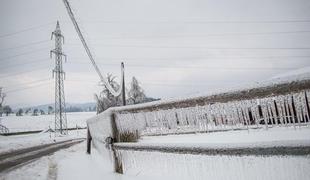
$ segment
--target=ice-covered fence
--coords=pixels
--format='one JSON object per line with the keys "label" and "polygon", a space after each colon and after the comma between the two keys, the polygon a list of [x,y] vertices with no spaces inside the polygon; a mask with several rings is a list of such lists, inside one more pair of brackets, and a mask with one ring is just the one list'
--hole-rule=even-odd
{"label": "ice-covered fence", "polygon": [[142,105],[119,108],[115,108],[115,119],[119,133],[138,133],[142,135],[174,134],[178,133],[203,132],[232,129],[242,129],[262,127],[268,128],[274,126],[300,126],[303,124],[308,123],[310,114],[309,109],[310,80],[304,80],[302,81],[295,81],[287,83],[266,86],[218,94],[209,96],[192,98],[188,99],[172,101],[164,101]]}
{"label": "ice-covered fence", "polygon": [[215,155],[193,154],[182,154],[142,151],[120,150],[116,153],[122,158],[123,173],[129,175],[134,176],[141,176],[152,177],[155,179],[202,180],[208,179],[225,180],[247,180],[252,179],[259,180],[263,179],[274,180],[291,180],[295,179],[302,180],[307,180],[310,176],[309,166],[310,160],[307,156],[238,156],[226,155]]}
{"label": "ice-covered fence", "polygon": [[[137,105],[111,108],[93,119],[88,121],[88,125],[94,139],[100,134],[102,138],[110,135],[120,141],[122,133],[123,134],[156,135],[216,131],[220,130],[258,128],[261,127],[268,128],[274,126],[300,126],[309,123],[310,110],[309,109],[310,87],[310,79],[293,81],[250,88],[220,93],[212,95],[165,101],[160,101]],[[110,134],[112,125],[115,126],[114,135]],[[104,130],[102,126],[109,128]],[[102,133],[105,133],[103,137]]]}
{"label": "ice-covered fence", "polygon": [[[132,142],[139,135],[152,135],[184,133],[204,132],[233,129],[245,129],[263,127],[267,129],[273,126],[301,126],[309,123],[310,110],[309,112],[310,78],[309,79],[299,80],[274,84],[263,85],[258,87],[246,88],[233,91],[219,93],[211,95],[181,99],[164,101],[160,101],[143,104],[112,108],[87,121],[93,143],[98,150],[108,153],[105,149],[107,137],[112,137],[117,142]],[[117,154],[120,150],[117,143],[112,146],[114,169],[117,173],[127,169],[122,167],[124,163],[121,154]],[[185,148],[181,147],[178,149],[183,152]],[[135,142],[130,144],[136,146]],[[161,150],[166,147],[160,147]]]}
{"label": "ice-covered fence", "polygon": [[110,108],[109,110],[105,111],[102,113],[88,120],[87,123],[88,129],[92,139],[93,143],[94,146],[97,147],[98,150],[101,150],[106,149],[102,147],[105,146],[105,139],[108,137],[115,137],[115,130],[116,128],[112,126],[113,122],[113,114]]}

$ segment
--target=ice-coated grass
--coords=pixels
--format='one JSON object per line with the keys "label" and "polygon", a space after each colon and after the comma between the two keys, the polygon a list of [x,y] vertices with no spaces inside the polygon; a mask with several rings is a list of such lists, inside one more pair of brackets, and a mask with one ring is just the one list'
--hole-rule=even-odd
{"label": "ice-coated grass", "polygon": [[134,132],[121,132],[119,135],[119,141],[122,142],[137,142],[140,137],[139,133],[138,132],[138,131]]}

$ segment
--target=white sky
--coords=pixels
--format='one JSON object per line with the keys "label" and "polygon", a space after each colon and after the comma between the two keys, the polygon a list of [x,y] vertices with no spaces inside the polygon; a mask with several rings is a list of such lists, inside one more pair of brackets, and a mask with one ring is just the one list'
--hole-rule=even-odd
{"label": "white sky", "polygon": [[[260,81],[285,72],[310,65],[310,0],[153,0],[69,0],[80,24],[97,62],[103,74],[112,73],[116,76],[120,75],[120,62],[125,61],[127,84],[132,76],[136,76],[149,96],[163,98],[202,93],[217,89],[233,87],[242,84]],[[65,90],[67,102],[80,103],[93,101],[93,94],[98,93],[100,89],[97,85],[99,80],[78,38],[61,0],[0,0],[0,84],[7,93],[6,103],[15,106],[22,106],[35,105],[54,102],[54,85],[51,72],[55,62],[49,58],[49,51],[54,47],[54,42],[50,40],[50,33],[55,29],[56,21],[60,20],[60,25],[65,38],[64,50],[68,57],[68,61],[64,66],[66,73]]]}

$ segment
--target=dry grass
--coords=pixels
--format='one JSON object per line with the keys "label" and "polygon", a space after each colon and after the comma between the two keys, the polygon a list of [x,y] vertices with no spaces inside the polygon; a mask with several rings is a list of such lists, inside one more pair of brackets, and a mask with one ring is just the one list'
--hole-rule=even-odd
{"label": "dry grass", "polygon": [[140,135],[138,131],[134,131],[136,132],[125,132],[119,133],[119,142],[137,142],[140,137]]}

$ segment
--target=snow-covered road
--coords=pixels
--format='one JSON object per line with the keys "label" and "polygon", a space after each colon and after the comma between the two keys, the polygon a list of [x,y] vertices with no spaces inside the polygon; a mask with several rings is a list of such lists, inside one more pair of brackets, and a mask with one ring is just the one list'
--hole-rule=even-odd
{"label": "snow-covered road", "polygon": [[57,136],[53,133],[48,132],[44,133],[45,132],[35,134],[25,135],[4,136],[0,136],[0,154],[5,153],[19,149],[27,148],[29,147],[47,144],[74,139],[79,138],[85,138],[86,136],[86,130],[84,129],[82,130],[72,131],[68,131],[69,135],[67,136]]}
{"label": "snow-covered road", "polygon": [[36,146],[24,149],[17,150],[12,152],[0,154],[0,173],[8,169],[11,169],[19,165],[26,163],[30,161],[50,154],[59,150],[63,148],[67,148],[73,145],[81,142],[85,140],[86,139],[76,139],[74,140],[70,140],[54,143],[44,145]]}

